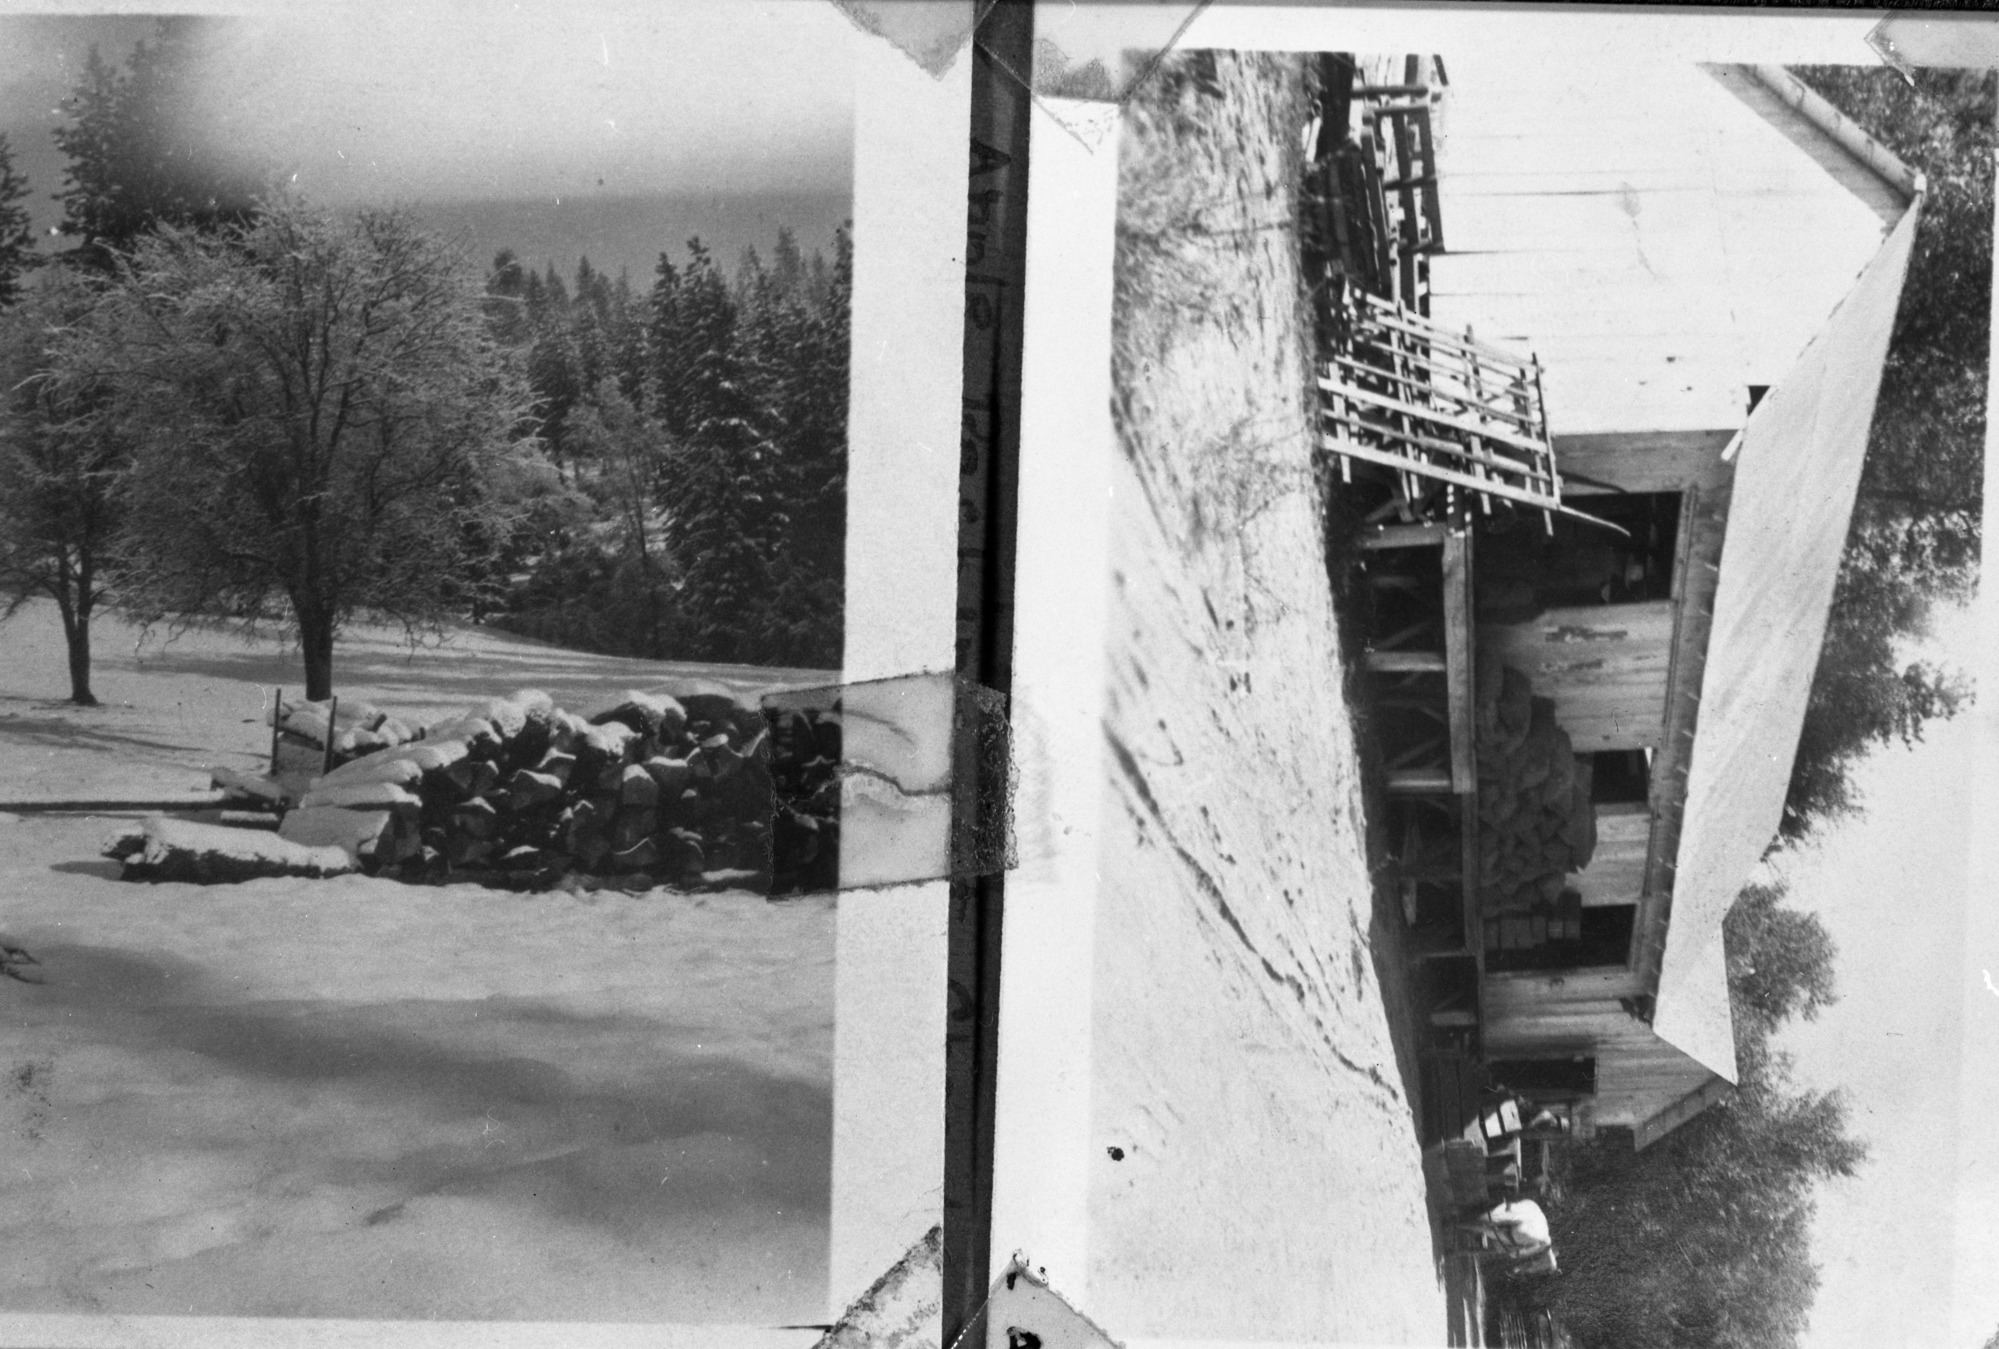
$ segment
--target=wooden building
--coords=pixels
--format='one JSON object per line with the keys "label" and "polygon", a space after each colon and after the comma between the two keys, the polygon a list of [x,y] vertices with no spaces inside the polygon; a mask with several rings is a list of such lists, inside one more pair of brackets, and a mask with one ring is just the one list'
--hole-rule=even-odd
{"label": "wooden building", "polygon": [[1923,194],[1921,181],[1782,68],[1636,64],[1538,71],[1507,63],[1454,62],[1437,112],[1439,189],[1449,248],[1430,257],[1430,312],[1441,323],[1540,358],[1548,426],[1571,504],[1622,524],[1629,538],[1561,520],[1550,537],[1539,514],[1481,524],[1473,539],[1478,645],[1526,673],[1592,769],[1598,846],[1574,885],[1582,894],[1581,935],[1522,952],[1487,952],[1480,1008],[1485,1054],[1496,1078],[1591,1102],[1597,1123],[1630,1127],[1641,1148],[1729,1092],[1736,1075],[1721,919],[1776,833]]}

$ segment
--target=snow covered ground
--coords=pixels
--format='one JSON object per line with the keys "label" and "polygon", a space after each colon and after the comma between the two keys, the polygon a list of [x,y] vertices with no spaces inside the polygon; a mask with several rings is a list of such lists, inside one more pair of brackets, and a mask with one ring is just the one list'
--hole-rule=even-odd
{"label": "snow covered ground", "polygon": [[1175,56],[1121,112],[1111,406],[1118,446],[1108,474],[1108,690],[1101,724],[1107,758],[1091,962],[1090,1186],[1086,1312],[1118,1335],[1173,1341],[1437,1344],[1446,1330],[1414,1120],[1401,1082],[1371,928],[1374,913],[1356,732],[1341,691],[1344,655],[1327,571],[1324,503],[1315,470],[1309,325],[1296,255],[1296,145],[1310,106],[1298,57],[1224,52]]}
{"label": "snow covered ground", "polygon": [[[54,609],[33,606],[0,627],[0,936],[38,957],[45,984],[0,983],[0,1310],[342,1317],[785,1323],[821,1320],[827,1294],[834,946],[830,898],[774,904],[753,895],[506,894],[466,884],[430,889],[358,877],[213,886],[124,884],[96,851],[119,818],[5,810],[8,803],[70,799],[193,799],[207,790],[206,764],[258,768],[267,750],[270,687],[302,688],[301,666],[277,644],[203,632],[165,643],[108,621],[97,632],[99,709],[70,707]],[[435,718],[476,699],[536,686],[584,712],[672,674],[697,673],[739,687],[825,681],[816,673],[676,666],[567,652],[479,629],[412,654],[392,631],[361,630],[336,649],[336,689],[407,717]]]}

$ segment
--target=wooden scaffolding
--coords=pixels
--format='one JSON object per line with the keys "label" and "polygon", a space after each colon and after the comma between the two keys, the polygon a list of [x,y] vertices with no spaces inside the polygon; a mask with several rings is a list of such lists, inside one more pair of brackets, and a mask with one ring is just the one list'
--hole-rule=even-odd
{"label": "wooden scaffolding", "polygon": [[1457,333],[1392,302],[1349,287],[1333,304],[1332,339],[1319,373],[1322,448],[1340,459],[1343,479],[1350,480],[1353,462],[1374,465],[1395,475],[1397,509],[1405,521],[1465,521],[1474,503],[1488,513],[1496,503],[1542,511],[1551,530],[1553,514],[1579,514],[1562,505],[1561,481],[1547,427],[1538,361],[1477,340],[1470,332]]}
{"label": "wooden scaffolding", "polygon": [[1332,278],[1424,314],[1429,313],[1429,257],[1444,246],[1432,112],[1444,80],[1441,60],[1423,56],[1361,58],[1337,52],[1320,58],[1320,113],[1307,180],[1307,207],[1316,208],[1326,270]]}

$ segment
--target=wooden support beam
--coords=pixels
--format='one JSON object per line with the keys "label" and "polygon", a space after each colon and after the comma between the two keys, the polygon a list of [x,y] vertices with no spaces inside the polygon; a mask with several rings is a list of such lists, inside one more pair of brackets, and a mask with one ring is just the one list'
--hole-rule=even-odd
{"label": "wooden support beam", "polygon": [[1475,788],[1460,797],[1462,911],[1465,943],[1476,959],[1479,977],[1479,1009],[1482,1019],[1487,1011],[1484,984],[1484,949],[1483,922],[1478,893],[1479,852],[1477,797]]}
{"label": "wooden support beam", "polygon": [[1363,652],[1363,667],[1370,672],[1383,673],[1441,673],[1447,671],[1447,656],[1442,652],[1388,650]]}
{"label": "wooden support beam", "polygon": [[1493,363],[1520,373],[1523,378],[1532,368],[1532,361],[1523,359],[1517,354],[1436,328],[1416,325],[1400,314],[1391,306],[1374,297],[1360,295],[1363,320],[1432,343],[1469,351]]}
{"label": "wooden support beam", "polygon": [[1439,409],[1426,407],[1326,378],[1321,376],[1319,383],[1322,390],[1350,399],[1478,436],[1517,448],[1532,454],[1545,456],[1551,453],[1549,447],[1540,441]]}
{"label": "wooden support beam", "polygon": [[1427,546],[1441,546],[1449,531],[1444,524],[1430,523],[1413,525],[1384,525],[1362,538],[1361,545],[1364,550],[1381,550],[1397,548]]}
{"label": "wooden support beam", "polygon": [[1452,789],[1449,772],[1444,769],[1404,769],[1391,772],[1387,775],[1387,790],[1393,794],[1431,794],[1446,795],[1451,794]]}
{"label": "wooden support beam", "polygon": [[1473,792],[1476,781],[1473,669],[1475,655],[1471,609],[1471,539],[1467,532],[1455,531],[1443,544],[1443,601],[1451,771],[1454,790],[1462,796]]}

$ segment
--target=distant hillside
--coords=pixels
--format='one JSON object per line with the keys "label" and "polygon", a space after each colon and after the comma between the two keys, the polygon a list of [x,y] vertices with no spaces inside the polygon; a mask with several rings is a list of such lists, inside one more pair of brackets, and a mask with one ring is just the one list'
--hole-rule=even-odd
{"label": "distant hillside", "polygon": [[587,256],[593,267],[615,279],[621,267],[629,269],[634,289],[646,289],[662,250],[683,263],[688,237],[698,235],[714,256],[732,267],[744,246],[755,246],[768,259],[779,226],[789,226],[806,256],[821,250],[831,257],[834,230],[853,213],[850,195],[785,193],[716,197],[582,197],[554,199],[416,203],[423,217],[448,234],[464,240],[474,261],[483,269],[501,248],[513,248],[525,266],[541,272],[552,262],[560,275],[573,275],[579,257]]}

